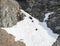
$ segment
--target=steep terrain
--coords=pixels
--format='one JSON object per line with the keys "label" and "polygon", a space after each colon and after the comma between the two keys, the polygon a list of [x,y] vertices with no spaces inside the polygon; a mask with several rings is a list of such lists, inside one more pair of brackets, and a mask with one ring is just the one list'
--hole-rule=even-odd
{"label": "steep terrain", "polygon": [[[8,28],[1,28],[7,31],[9,33],[15,36],[16,38],[15,37],[16,42],[18,40],[25,41],[23,42],[27,45],[25,46],[52,46],[52,45],[56,40],[58,36],[56,33],[55,35],[49,27],[48,29],[46,22],[40,22],[35,18],[30,15],[22,9],[20,9],[21,13],[27,16],[23,18],[25,19],[23,20],[18,22],[15,26]],[[48,13],[45,15],[49,15],[53,13]],[[46,17],[45,20],[47,19]]]}
{"label": "steep terrain", "polygon": [[[22,8],[27,12],[30,14],[32,14],[30,15],[36,18],[40,21],[43,22],[44,18],[45,18],[45,14],[51,12],[55,12],[53,14],[49,16],[47,21],[46,22],[48,27],[55,33],[59,34],[60,35],[60,4],[60,0],[22,0],[24,1],[20,0],[16,0],[20,3],[18,4],[21,4]],[[59,40],[60,40],[59,38],[60,38],[59,36],[57,41],[59,42],[58,43],[56,42],[54,46],[56,46],[60,45],[60,42],[58,40]],[[25,8],[24,9],[24,7],[25,7]]]}
{"label": "steep terrain", "polygon": [[[59,34],[60,35],[60,0],[17,0],[15,1],[15,0],[0,0],[0,29],[1,27],[6,30],[8,33],[10,33],[11,35],[9,35],[7,34],[9,36],[8,38],[6,37],[8,39],[7,41],[8,41],[8,45],[7,45],[7,43],[6,43],[6,46],[13,46],[14,44],[12,44],[12,42],[16,42],[17,40],[21,40],[25,42],[24,46],[26,44],[26,46],[59,46],[60,45],[60,36],[58,37],[58,35],[57,34]],[[4,41],[5,39],[4,37],[5,37],[5,35],[3,37],[1,37],[0,43],[3,44],[1,46],[4,46],[5,43],[5,41]],[[10,39],[9,38],[10,38],[10,36],[11,36],[11,38],[14,40],[11,40],[11,44],[10,41],[9,41]],[[15,44],[20,44],[20,41],[18,41],[18,43]],[[10,27],[10,28],[6,28],[6,27]],[[16,45],[16,46],[20,46],[20,45]],[[57,34],[54,34],[54,33],[57,33]],[[14,37],[17,37],[14,39]],[[2,40],[2,38],[4,39],[4,40]],[[59,38],[57,39],[57,37]],[[56,39],[58,40],[56,41]],[[18,4],[18,3],[20,3]],[[24,11],[24,10],[26,10]],[[29,12],[27,13],[27,12]],[[30,13],[28,14],[28,13]],[[54,31],[52,32],[52,31]],[[53,32],[55,32],[53,33]],[[13,35],[15,35],[13,36]],[[16,2],[17,1],[17,2]],[[23,9],[23,10],[22,10]],[[25,12],[26,11],[26,12]],[[30,14],[30,15],[29,15]],[[38,20],[37,20],[38,19]],[[4,28],[3,27],[4,27]],[[2,30],[2,29],[1,29]],[[2,32],[3,33],[3,32]],[[5,32],[6,33],[6,32]],[[0,33],[1,34],[1,33]],[[12,36],[11,35],[12,35]],[[1,41],[2,40],[2,41]],[[15,40],[16,40],[16,41]],[[2,42],[3,41],[3,42]],[[56,41],[56,42],[55,41]],[[55,43],[54,42],[55,42]],[[48,44],[47,44],[48,43]],[[54,44],[53,44],[54,43]],[[53,44],[53,45],[52,45]]]}

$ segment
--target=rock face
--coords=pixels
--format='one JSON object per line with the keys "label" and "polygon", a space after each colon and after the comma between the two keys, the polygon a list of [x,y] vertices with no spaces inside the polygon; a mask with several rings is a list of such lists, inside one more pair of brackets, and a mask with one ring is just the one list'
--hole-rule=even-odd
{"label": "rock face", "polygon": [[20,6],[19,5],[15,0],[0,0],[0,27],[10,27],[14,25],[18,22],[20,16],[20,21],[22,19],[20,13],[19,9],[20,11],[19,7],[20,8],[22,7]]}
{"label": "rock face", "polygon": [[59,34],[59,36],[57,40],[56,41],[52,46],[60,46],[60,10],[57,11],[53,14],[49,16],[47,23],[47,25],[51,30],[52,28],[53,32]]}
{"label": "rock face", "polygon": [[47,21],[47,26],[51,29],[52,29],[54,33],[60,34],[60,10],[58,10],[58,11],[51,15],[49,17]]}
{"label": "rock face", "polygon": [[59,4],[60,0],[17,0],[21,5],[23,9],[33,16],[34,17],[38,19],[38,20],[42,22],[45,16],[44,15],[45,13],[53,11],[55,12],[55,11],[60,9],[60,2]]}
{"label": "rock face", "polygon": [[0,46],[26,46],[25,43],[24,43],[20,41],[15,41],[15,37],[12,35],[7,33],[5,30],[1,29],[0,30]]}

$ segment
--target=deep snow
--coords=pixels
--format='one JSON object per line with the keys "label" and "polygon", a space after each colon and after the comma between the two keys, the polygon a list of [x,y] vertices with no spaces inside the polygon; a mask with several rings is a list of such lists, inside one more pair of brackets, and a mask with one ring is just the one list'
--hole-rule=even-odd
{"label": "deep snow", "polygon": [[[27,16],[24,18],[25,19],[19,22],[14,26],[10,28],[2,28],[4,29],[9,33],[15,36],[16,38],[15,37],[16,42],[18,40],[25,42],[26,46],[52,46],[52,45],[56,40],[58,36],[58,35],[53,33],[51,29],[48,28],[45,22],[40,22],[36,19],[33,17],[32,18],[33,19],[29,19],[29,15],[31,17],[31,15],[30,15],[23,10],[21,9],[20,11]],[[45,19],[49,17],[47,17],[43,20],[47,20]],[[48,12],[46,15],[48,16]],[[32,21],[33,21],[33,22],[32,23]]]}

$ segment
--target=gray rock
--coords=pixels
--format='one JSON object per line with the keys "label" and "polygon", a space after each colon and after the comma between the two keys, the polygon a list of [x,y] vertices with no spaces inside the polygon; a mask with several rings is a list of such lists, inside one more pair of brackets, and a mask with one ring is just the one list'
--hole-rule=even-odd
{"label": "gray rock", "polygon": [[21,4],[22,8],[23,9],[34,17],[38,19],[38,20],[42,22],[45,16],[44,14],[49,12],[53,12],[54,10],[54,12],[58,10],[59,8],[60,10],[60,0],[16,0],[20,3],[18,4]]}
{"label": "gray rock", "polygon": [[57,11],[57,12],[49,16],[48,20],[47,21],[47,26],[51,29],[52,29],[54,33],[60,34],[60,11]]}
{"label": "gray rock", "polygon": [[[16,24],[19,21],[22,20],[24,18],[22,17],[23,15],[21,15],[19,10],[21,9],[21,6],[19,6],[19,4],[15,0],[0,0],[1,2],[0,2],[0,27],[10,27]],[[19,8],[20,8],[20,9]]]}

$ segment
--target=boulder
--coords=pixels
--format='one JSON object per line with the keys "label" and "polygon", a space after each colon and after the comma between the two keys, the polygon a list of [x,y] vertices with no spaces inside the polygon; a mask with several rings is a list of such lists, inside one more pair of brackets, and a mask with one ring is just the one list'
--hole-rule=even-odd
{"label": "boulder", "polygon": [[[0,46],[26,46],[26,44],[24,42],[20,41],[15,41],[15,36],[13,36],[13,35],[6,32],[5,30],[1,29],[0,30]],[[20,36],[19,35],[19,37],[20,37]]]}
{"label": "boulder", "polygon": [[0,27],[10,27],[16,24],[18,21],[23,19],[24,18],[20,16],[22,16],[20,13],[21,6],[19,5],[17,1],[13,0],[0,0]]}

